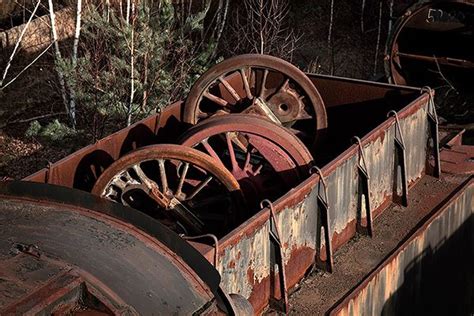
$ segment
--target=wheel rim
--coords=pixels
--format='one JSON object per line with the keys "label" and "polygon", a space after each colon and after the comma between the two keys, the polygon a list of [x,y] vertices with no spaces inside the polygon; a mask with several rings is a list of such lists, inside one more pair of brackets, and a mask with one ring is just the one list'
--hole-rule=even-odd
{"label": "wheel rim", "polygon": [[94,186],[92,193],[107,199],[130,206],[151,215],[176,232],[186,234],[212,233],[220,236],[236,226],[244,208],[239,184],[227,170],[221,167],[215,159],[196,150],[184,146],[161,144],[143,147],[124,156],[112,164],[99,178]]}
{"label": "wheel rim", "polygon": [[300,182],[306,175],[313,159],[306,147],[297,137],[282,127],[255,115],[241,114],[233,114],[224,116],[217,116],[204,121],[189,130],[181,139],[180,143],[197,149],[213,157],[233,175],[239,183],[248,205],[252,208],[257,207],[259,202],[265,198],[274,199],[279,197]]}
{"label": "wheel rim", "polygon": [[272,56],[257,54],[248,54],[234,57],[226,60],[209,69],[193,86],[186,100],[183,112],[183,120],[188,123],[193,124],[216,114],[241,113],[250,113],[263,116],[276,123],[288,128],[306,144],[313,147],[319,142],[324,131],[327,127],[327,120],[325,108],[321,97],[310,79],[300,70],[288,62]]}

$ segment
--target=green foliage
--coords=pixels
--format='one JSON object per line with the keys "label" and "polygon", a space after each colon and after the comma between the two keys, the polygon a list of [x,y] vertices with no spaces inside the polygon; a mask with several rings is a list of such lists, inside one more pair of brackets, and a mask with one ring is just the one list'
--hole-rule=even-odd
{"label": "green foliage", "polygon": [[66,140],[73,138],[77,136],[78,132],[64,124],[56,119],[43,127],[37,120],[30,123],[29,129],[25,132],[25,136],[32,138],[40,138],[50,143],[55,144],[62,144]]}
{"label": "green foliage", "polygon": [[42,128],[41,124],[36,120],[32,122],[31,122],[29,127],[25,133],[25,136],[29,138],[33,138],[39,136],[39,134]]}
{"label": "green foliage", "polygon": [[[90,5],[84,13],[80,40],[79,55],[75,69],[70,58],[64,58],[57,63],[58,70],[64,74],[69,91],[74,91],[80,125],[85,126],[95,139],[102,136],[104,130],[100,125],[113,123],[113,127],[117,128],[116,121],[124,124],[129,116],[132,122],[149,114],[160,110],[168,104],[185,96],[196,79],[212,64],[216,45],[212,39],[204,39],[202,33],[206,12],[199,12],[191,15],[184,19],[176,19],[182,13],[176,12],[171,0],[163,0],[158,2],[136,1],[136,9],[128,24],[116,8],[107,14],[100,8]],[[134,85],[133,99],[130,98],[132,76]],[[132,71],[132,54],[133,56],[133,75]]]}

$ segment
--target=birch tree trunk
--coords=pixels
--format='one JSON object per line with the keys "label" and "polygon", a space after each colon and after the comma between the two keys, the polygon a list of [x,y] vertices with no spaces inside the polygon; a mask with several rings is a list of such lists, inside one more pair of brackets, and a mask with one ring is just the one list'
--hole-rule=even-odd
{"label": "birch tree trunk", "polygon": [[[83,0],[77,0],[77,10],[76,21],[74,41],[73,47],[72,58],[72,65],[73,71],[76,69],[77,63],[78,48],[81,26],[82,1]],[[76,125],[76,111],[75,92],[74,88],[70,86],[69,89],[70,95],[70,99],[69,106],[72,126],[74,129]]]}
{"label": "birch tree trunk", "polygon": [[[59,49],[58,36],[56,30],[56,26],[54,9],[52,0],[48,0],[49,9],[51,24],[51,30],[54,44],[55,52],[55,57],[56,61],[61,59],[61,53]],[[66,85],[64,75],[61,70],[57,69],[58,77],[60,85],[61,93],[66,112],[71,120],[72,121],[71,113],[68,102],[66,91]]]}
{"label": "birch tree trunk", "polygon": [[[127,126],[131,125],[131,122],[133,110],[133,104],[135,91],[134,72],[135,71],[134,66],[135,61],[134,40],[134,23],[135,19],[134,14],[134,1],[132,0],[131,7],[131,16],[132,20],[131,27],[131,39],[130,52],[131,50],[130,59],[130,95],[128,108],[127,115]],[[127,13],[128,15],[128,11],[127,9]]]}

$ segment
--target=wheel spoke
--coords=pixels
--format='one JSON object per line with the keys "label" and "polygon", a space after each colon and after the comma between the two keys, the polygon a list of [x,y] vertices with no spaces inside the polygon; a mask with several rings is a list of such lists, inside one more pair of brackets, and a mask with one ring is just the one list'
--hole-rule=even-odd
{"label": "wheel spoke", "polygon": [[[249,81],[245,73],[244,69],[240,69],[239,71],[241,75],[244,86],[245,91],[248,99],[252,99],[253,97],[252,93],[251,93]],[[251,69],[249,68],[250,69],[250,73],[251,73]]]}
{"label": "wheel spoke", "polygon": [[204,112],[199,109],[198,110],[197,117],[201,120],[209,117],[209,114]]}
{"label": "wheel spoke", "polygon": [[222,164],[223,164],[222,161],[218,155],[209,143],[208,140],[209,139],[205,139],[201,141],[201,143],[206,150],[209,155],[216,159]]}
{"label": "wheel spoke", "polygon": [[157,189],[159,190],[158,186],[155,182],[148,178],[139,165],[137,164],[132,167],[135,171],[137,175],[143,184],[150,190],[153,188]]}
{"label": "wheel spoke", "polygon": [[263,167],[263,165],[261,162],[257,167],[255,171],[254,170],[254,175],[258,175]]}
{"label": "wheel spoke", "polygon": [[251,149],[247,150],[245,160],[244,166],[243,168],[244,170],[249,168],[250,166],[250,161],[251,157],[250,150]]}
{"label": "wheel spoke", "polygon": [[277,93],[281,93],[289,89],[289,78],[287,78],[284,82],[280,87],[281,88],[279,88]]}
{"label": "wheel spoke", "polygon": [[212,176],[208,176],[205,180],[200,183],[198,187],[197,186],[193,192],[192,192],[190,196],[187,197],[188,201],[189,200],[193,199],[206,185],[214,178]]}
{"label": "wheel spoke", "polygon": [[98,166],[97,166],[93,164],[91,165],[90,166],[90,170],[95,180],[96,179],[98,178]]}
{"label": "wheel spoke", "polygon": [[239,94],[236,91],[229,83],[229,82],[222,77],[220,77],[219,76],[218,81],[222,83],[226,89],[232,96],[235,100],[235,101],[239,101],[241,98]]}
{"label": "wheel spoke", "polygon": [[223,107],[227,106],[228,104],[229,103],[225,100],[217,96],[210,93],[211,92],[205,91],[207,92],[204,92],[203,96],[217,104]]}
{"label": "wheel spoke", "polygon": [[238,169],[239,168],[235,154],[234,150],[233,145],[232,139],[229,132],[228,131],[225,135],[230,157],[232,169],[234,171]]}
{"label": "wheel spoke", "polygon": [[176,196],[180,196],[181,195],[184,182],[189,168],[189,163],[185,161],[183,169],[181,173],[179,183],[175,194]]}
{"label": "wheel spoke", "polygon": [[120,177],[117,177],[117,178],[113,180],[111,184],[114,186],[118,187],[119,189],[123,191],[125,188],[127,184],[127,182],[122,180]]}
{"label": "wheel spoke", "polygon": [[163,194],[166,194],[168,190],[168,183],[166,174],[164,161],[163,159],[159,159],[158,161],[160,174],[160,178],[162,187],[162,190]]}
{"label": "wheel spoke", "polygon": [[266,90],[265,86],[266,86],[267,77],[269,72],[268,69],[265,69],[264,72],[261,85],[259,96],[259,98],[261,98],[263,97]]}

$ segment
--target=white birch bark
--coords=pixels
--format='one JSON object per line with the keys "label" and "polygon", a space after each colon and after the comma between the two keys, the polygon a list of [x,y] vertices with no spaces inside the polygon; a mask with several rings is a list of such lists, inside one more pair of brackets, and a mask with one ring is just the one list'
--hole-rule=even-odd
{"label": "white birch bark", "polygon": [[[72,65],[74,71],[78,63],[77,62],[78,48],[81,26],[82,1],[83,0],[77,0],[77,5],[76,22],[74,39],[72,57]],[[70,94],[69,107],[71,119],[72,127],[75,128],[76,122],[76,107],[75,92],[74,88],[70,86],[69,89]]]}

